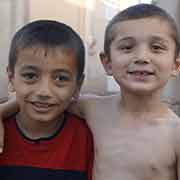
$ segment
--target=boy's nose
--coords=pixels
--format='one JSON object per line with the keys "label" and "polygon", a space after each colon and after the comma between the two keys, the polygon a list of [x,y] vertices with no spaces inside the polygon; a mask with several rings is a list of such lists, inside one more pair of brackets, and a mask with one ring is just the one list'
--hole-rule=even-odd
{"label": "boy's nose", "polygon": [[135,64],[149,64],[150,60],[149,58],[139,57],[137,58],[135,58],[134,61]]}
{"label": "boy's nose", "polygon": [[42,79],[39,84],[38,88],[37,88],[36,92],[38,96],[46,97],[50,97],[51,95],[51,90],[50,83],[48,79]]}
{"label": "boy's nose", "polygon": [[138,49],[135,55],[134,59],[134,63],[137,64],[146,64],[150,63],[151,60],[149,51],[148,50],[146,47],[142,47]]}

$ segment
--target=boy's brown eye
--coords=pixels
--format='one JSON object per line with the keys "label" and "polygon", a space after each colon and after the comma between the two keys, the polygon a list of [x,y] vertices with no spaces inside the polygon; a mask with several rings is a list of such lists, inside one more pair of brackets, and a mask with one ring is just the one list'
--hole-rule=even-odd
{"label": "boy's brown eye", "polygon": [[158,44],[153,44],[151,47],[152,50],[156,52],[160,52],[166,49],[166,47],[162,45]]}
{"label": "boy's brown eye", "polygon": [[128,50],[132,49],[132,46],[126,46],[122,47],[122,49]]}
{"label": "boy's brown eye", "polygon": [[22,73],[21,76],[22,76],[24,80],[28,81],[32,81],[38,78],[38,76],[34,73]]}
{"label": "boy's brown eye", "polygon": [[120,45],[118,49],[121,51],[126,52],[130,52],[133,48],[133,46],[131,45]]}
{"label": "boy's brown eye", "polygon": [[69,77],[66,75],[56,75],[55,80],[59,82],[62,82],[69,81]]}

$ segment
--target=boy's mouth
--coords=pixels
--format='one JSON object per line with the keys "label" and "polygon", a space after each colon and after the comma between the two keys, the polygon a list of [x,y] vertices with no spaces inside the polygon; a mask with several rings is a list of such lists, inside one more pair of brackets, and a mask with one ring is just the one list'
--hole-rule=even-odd
{"label": "boy's mouth", "polygon": [[53,104],[45,103],[37,102],[33,102],[30,104],[34,104],[33,105],[38,107],[41,108],[48,108],[53,106]]}
{"label": "boy's mouth", "polygon": [[142,75],[143,76],[148,76],[156,74],[152,71],[140,70],[136,70],[134,71],[128,71],[128,75],[129,74],[137,76],[138,74],[138,76]]}
{"label": "boy's mouth", "polygon": [[30,102],[30,104],[34,107],[32,108],[36,110],[35,111],[44,113],[47,112],[52,109],[52,108],[56,105],[51,103],[37,102]]}

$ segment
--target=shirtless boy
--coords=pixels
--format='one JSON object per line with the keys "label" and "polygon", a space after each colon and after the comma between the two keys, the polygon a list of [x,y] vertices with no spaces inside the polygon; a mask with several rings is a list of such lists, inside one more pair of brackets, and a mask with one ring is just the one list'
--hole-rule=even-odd
{"label": "shirtless boy", "polygon": [[105,97],[84,97],[80,98],[78,105],[86,118],[94,136],[95,146],[95,159],[94,174],[95,180],[174,180],[178,180],[180,176],[179,157],[180,159],[180,119],[164,104],[160,100],[161,91],[171,76],[178,76],[180,60],[179,55],[179,40],[176,26],[173,19],[162,9],[153,5],[140,4],[128,8],[116,15],[107,26],[105,35],[104,52],[100,56],[103,65],[108,75],[112,75],[121,88],[121,95]]}

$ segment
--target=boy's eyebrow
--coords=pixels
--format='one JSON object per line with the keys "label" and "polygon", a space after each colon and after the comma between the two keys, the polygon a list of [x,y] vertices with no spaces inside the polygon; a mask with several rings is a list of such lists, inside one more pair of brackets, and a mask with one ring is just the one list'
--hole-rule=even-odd
{"label": "boy's eyebrow", "polygon": [[[151,41],[155,41],[163,43],[168,43],[168,40],[160,36],[154,35],[150,37]],[[118,39],[117,41],[119,42],[128,41],[135,41],[135,39],[131,36],[126,36],[128,37],[123,37]]]}
{"label": "boy's eyebrow", "polygon": [[165,38],[158,36],[153,36],[150,38],[154,41],[156,41],[164,43],[168,43],[168,39],[167,41]]}
{"label": "boy's eyebrow", "polygon": [[32,65],[23,65],[22,68],[24,70],[38,70],[38,68]]}
{"label": "boy's eyebrow", "polygon": [[119,38],[118,41],[119,42],[123,41],[134,40],[134,38],[130,36],[126,36],[128,37]]}
{"label": "boy's eyebrow", "polygon": [[71,72],[65,69],[58,68],[60,69],[56,69],[55,68],[54,73],[60,73],[58,72],[64,73],[71,74]]}
{"label": "boy's eyebrow", "polygon": [[[36,71],[39,69],[35,66],[31,65],[23,65],[22,70],[29,70]],[[57,69],[56,69],[52,72],[56,73],[60,73],[58,72],[69,74],[70,76],[71,72],[65,69],[61,68]]]}
{"label": "boy's eyebrow", "polygon": [[127,36],[125,37],[121,37],[117,39],[117,43],[122,43],[126,41],[134,42],[136,40],[131,36]]}

